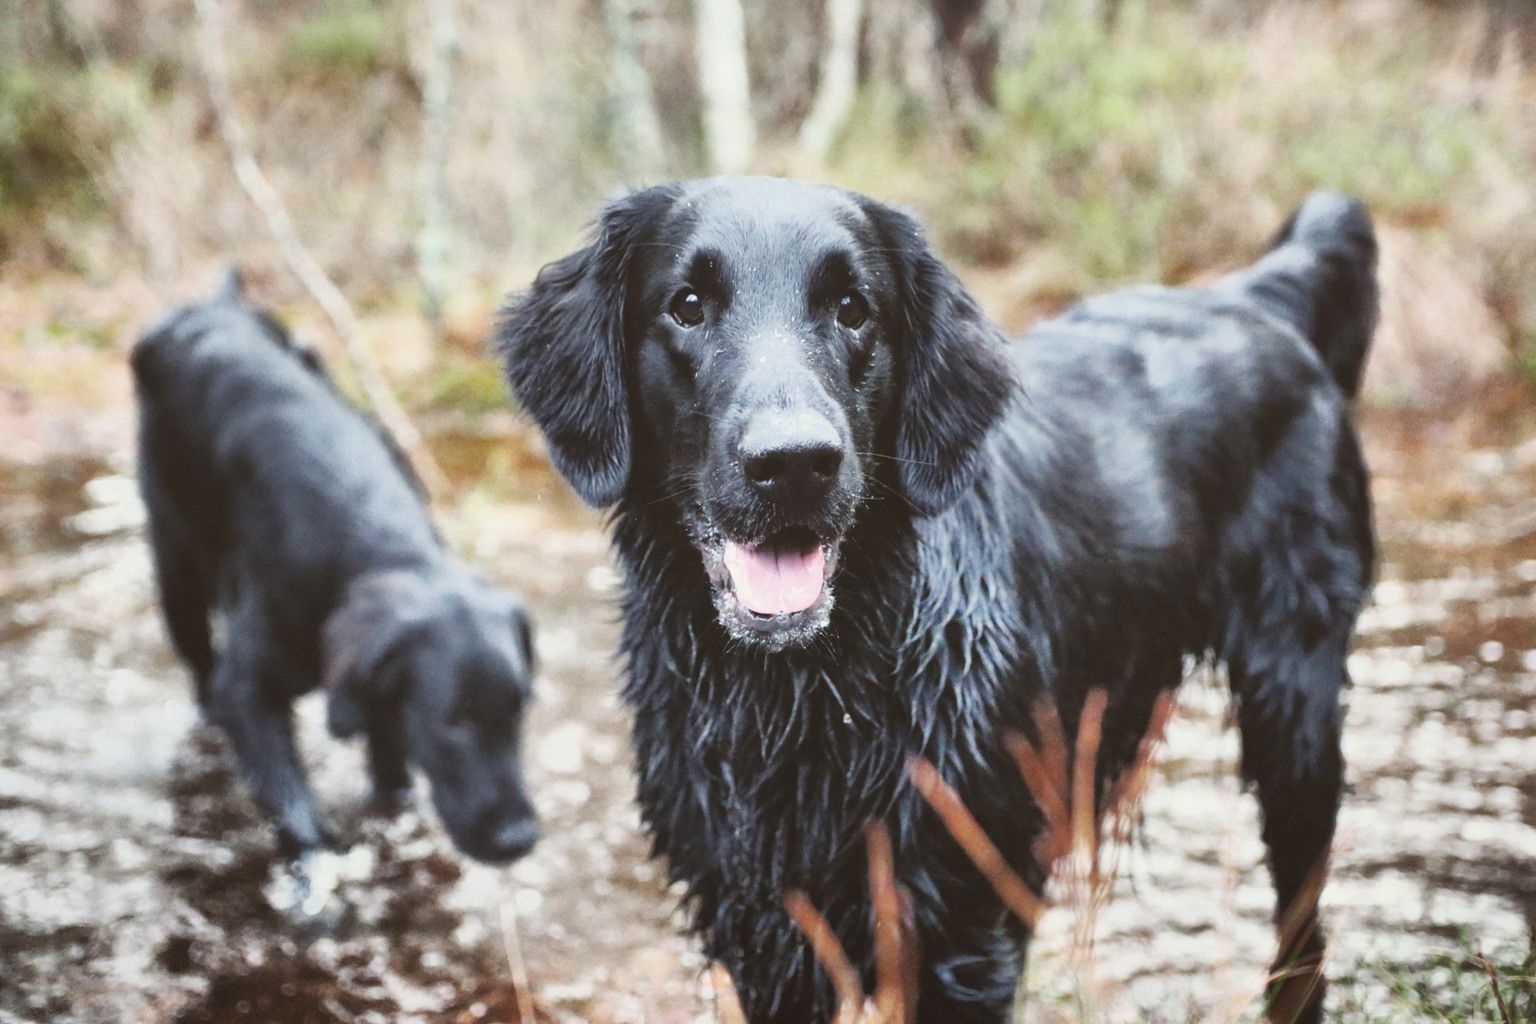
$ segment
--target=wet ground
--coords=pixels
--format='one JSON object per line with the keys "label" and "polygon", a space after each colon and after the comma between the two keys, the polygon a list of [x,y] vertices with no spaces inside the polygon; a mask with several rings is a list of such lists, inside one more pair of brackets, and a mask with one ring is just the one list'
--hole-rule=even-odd
{"label": "wet ground", "polygon": [[[230,772],[221,741],[197,724],[185,678],[162,639],[126,453],[0,465],[0,1022],[518,1021],[512,978],[526,971],[543,1020],[664,1023],[715,1019],[699,956],[676,932],[673,905],[631,810],[625,719],[615,699],[613,573],[598,521],[534,464],[522,466],[520,492],[464,500],[446,526],[466,556],[523,592],[538,610],[543,673],[529,735],[531,774],[547,837],[529,859],[502,871],[460,861],[424,810],[386,821],[365,815],[360,750],[326,737],[315,702],[302,705],[303,741],[320,797],[356,845],[346,867],[350,920],[318,936],[273,908],[280,876],[267,835]],[[1536,916],[1536,443],[1503,416],[1448,423],[1373,415],[1367,425],[1387,561],[1354,658],[1346,743],[1351,784],[1326,903],[1333,928],[1333,1004],[1350,1020],[1422,1019],[1400,1005],[1399,989],[1417,980],[1459,985],[1443,956],[1475,948],[1512,959],[1527,947]],[[1259,988],[1270,949],[1269,892],[1253,803],[1235,783],[1236,743],[1219,680],[1189,684],[1145,808],[1144,840],[1126,853],[1116,897],[1098,918],[1096,1020],[1235,1020]],[[1084,999],[1083,974],[1069,964],[1070,919],[1052,911],[1032,960],[1030,1020],[1053,1021]]]}

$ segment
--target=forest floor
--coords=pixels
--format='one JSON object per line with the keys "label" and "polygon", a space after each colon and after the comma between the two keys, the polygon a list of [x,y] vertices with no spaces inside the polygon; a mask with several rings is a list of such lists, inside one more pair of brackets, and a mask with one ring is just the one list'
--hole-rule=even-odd
{"label": "forest floor", "polygon": [[[0,1022],[516,1021],[506,940],[514,927],[542,1020],[668,1024],[715,1019],[710,987],[632,806],[626,717],[616,698],[615,573],[598,516],[580,507],[543,463],[526,429],[438,442],[441,462],[488,464],[496,487],[469,486],[441,512],[448,537],[477,565],[526,596],[537,611],[542,669],[526,753],[546,836],[532,856],[506,870],[461,861],[424,810],[386,821],[366,817],[360,751],[325,736],[317,701],[301,704],[302,743],[322,800],[356,844],[344,893],[354,908],[345,927],[316,936],[274,909],[272,841],[231,772],[222,741],[197,722],[185,674],[169,654],[158,617],[133,473],[131,407],[119,341],[77,331],[56,345],[10,345],[0,393],[0,705]],[[1340,1021],[1480,1020],[1488,983],[1471,954],[1518,966],[1536,927],[1536,430],[1528,391],[1515,383],[1491,389],[1476,411],[1441,417],[1368,408],[1361,414],[1386,559],[1354,653],[1345,743],[1350,782],[1325,906],[1333,937],[1330,998]],[[1237,741],[1218,679],[1188,683],[1144,807],[1142,838],[1124,855],[1114,896],[1098,920],[1092,984],[1070,955],[1072,922],[1063,910],[1048,913],[1030,962],[1028,1020],[1167,1021],[1252,1019],[1272,941],[1255,804],[1237,784]]]}

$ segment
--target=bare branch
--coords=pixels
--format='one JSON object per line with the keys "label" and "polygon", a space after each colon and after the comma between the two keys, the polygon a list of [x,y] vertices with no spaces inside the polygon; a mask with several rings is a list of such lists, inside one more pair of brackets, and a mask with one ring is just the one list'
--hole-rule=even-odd
{"label": "bare branch", "polygon": [[425,445],[422,437],[394,397],[372,349],[362,336],[354,309],[301,240],[283,202],[255,160],[250,142],[234,106],[223,42],[222,10],[219,0],[194,0],[199,22],[199,51],[219,132],[229,150],[236,178],[264,218],[289,268],[322,309],[342,343],[350,365],[372,409],[384,425],[411,454],[416,468],[430,491],[437,496],[447,491],[446,479]]}
{"label": "bare branch", "polygon": [[908,774],[918,791],[938,815],[948,831],[984,876],[1002,901],[1022,921],[1033,928],[1045,910],[1042,901],[1013,870],[952,787],[943,780],[932,763],[918,755],[908,759]]}
{"label": "bare branch", "polygon": [[791,891],[784,897],[784,907],[791,918],[808,939],[817,958],[830,978],[840,1007],[834,1024],[858,1024],[862,1014],[864,995],[858,974],[828,922],[802,891]]}
{"label": "bare branch", "polygon": [[518,1012],[518,1024],[535,1024],[536,1019],[532,996],[532,988],[522,951],[515,906],[510,902],[502,902],[500,909],[503,942]]}

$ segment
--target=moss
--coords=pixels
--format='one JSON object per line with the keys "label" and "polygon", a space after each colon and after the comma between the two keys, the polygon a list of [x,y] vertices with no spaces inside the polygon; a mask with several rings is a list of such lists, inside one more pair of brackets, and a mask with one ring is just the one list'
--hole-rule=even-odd
{"label": "moss", "polygon": [[357,80],[407,67],[407,59],[404,36],[398,19],[391,17],[393,5],[369,3],[358,0],[332,0],[315,12],[296,22],[287,33],[278,62],[279,73],[285,78],[328,77]]}
{"label": "moss", "polygon": [[107,205],[96,184],[116,145],[136,132],[151,109],[148,77],[137,69],[97,60],[79,69],[38,65],[0,63],[0,255],[9,252],[22,233],[35,229],[39,221],[56,214],[75,221],[101,216]]}
{"label": "moss", "polygon": [[507,391],[500,369],[490,361],[445,351],[440,359],[411,389],[411,405],[421,411],[450,411],[460,415],[475,416],[504,411],[508,405]]}
{"label": "moss", "polygon": [[49,75],[25,65],[0,66],[0,236],[22,219],[44,207],[61,203],[76,207],[92,197],[89,169],[79,141],[70,131],[70,112],[63,95]]}

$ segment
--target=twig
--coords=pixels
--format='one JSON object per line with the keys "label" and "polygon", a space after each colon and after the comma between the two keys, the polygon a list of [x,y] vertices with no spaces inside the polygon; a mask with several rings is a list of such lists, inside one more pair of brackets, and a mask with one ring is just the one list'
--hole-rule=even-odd
{"label": "twig", "polygon": [[522,953],[515,906],[509,901],[503,901],[500,907],[500,913],[504,946],[508,962],[518,1014],[518,1024],[535,1024],[536,1019],[531,994],[531,985]]}
{"label": "twig", "polygon": [[903,915],[903,894],[895,879],[894,858],[889,832],[883,824],[871,823],[866,829],[866,840],[871,901],[873,908],[876,974],[875,1017],[882,1024],[911,1024],[916,1010],[916,949]]}
{"label": "twig", "polygon": [[1480,947],[1475,960],[1488,976],[1491,986],[1493,995],[1499,1011],[1502,1024],[1515,1024],[1515,1018],[1503,994],[1496,965],[1482,954]]}
{"label": "twig", "polygon": [[966,807],[954,789],[941,778],[936,768],[924,758],[914,756],[908,760],[909,776],[920,793],[938,815],[952,836],[988,881],[1007,907],[1026,924],[1033,927],[1043,913],[1044,906],[1035,894],[1008,864],[1001,853]]}
{"label": "twig", "polygon": [[194,0],[199,22],[199,50],[218,129],[228,149],[237,180],[262,215],[290,269],[326,315],[342,343],[353,370],[376,416],[413,457],[417,470],[432,493],[439,496],[447,491],[447,479],[426,447],[422,437],[392,394],[372,349],[362,337],[354,309],[302,241],[282,201],[256,161],[247,135],[235,109],[223,44],[222,11],[219,0]]}
{"label": "twig", "polygon": [[1157,697],[1147,728],[1138,745],[1138,751],[1131,765],[1112,786],[1106,802],[1106,813],[1127,821],[1133,817],[1150,780],[1151,770],[1155,762],[1157,748],[1165,741],[1167,728],[1177,707],[1177,700],[1173,690],[1166,690]]}
{"label": "twig", "polygon": [[1074,856],[1084,859],[1078,866],[1086,869],[1090,883],[1096,882],[1099,821],[1095,807],[1097,757],[1102,734],[1102,723],[1107,704],[1107,692],[1096,687],[1087,694],[1081,713],[1074,761],[1071,807]]}
{"label": "twig", "polygon": [[1065,745],[1059,718],[1053,703],[1042,699],[1034,705],[1033,716],[1041,746],[1036,747],[1022,734],[1009,735],[1007,742],[1022,777],[1044,818],[1043,829],[1035,844],[1035,855],[1048,870],[1070,849],[1071,823],[1068,807],[1068,786]]}
{"label": "twig", "polygon": [[828,922],[802,891],[790,891],[784,898],[784,907],[793,921],[807,937],[817,958],[829,976],[839,1003],[836,1024],[857,1024],[861,1016],[864,994],[858,974]]}

